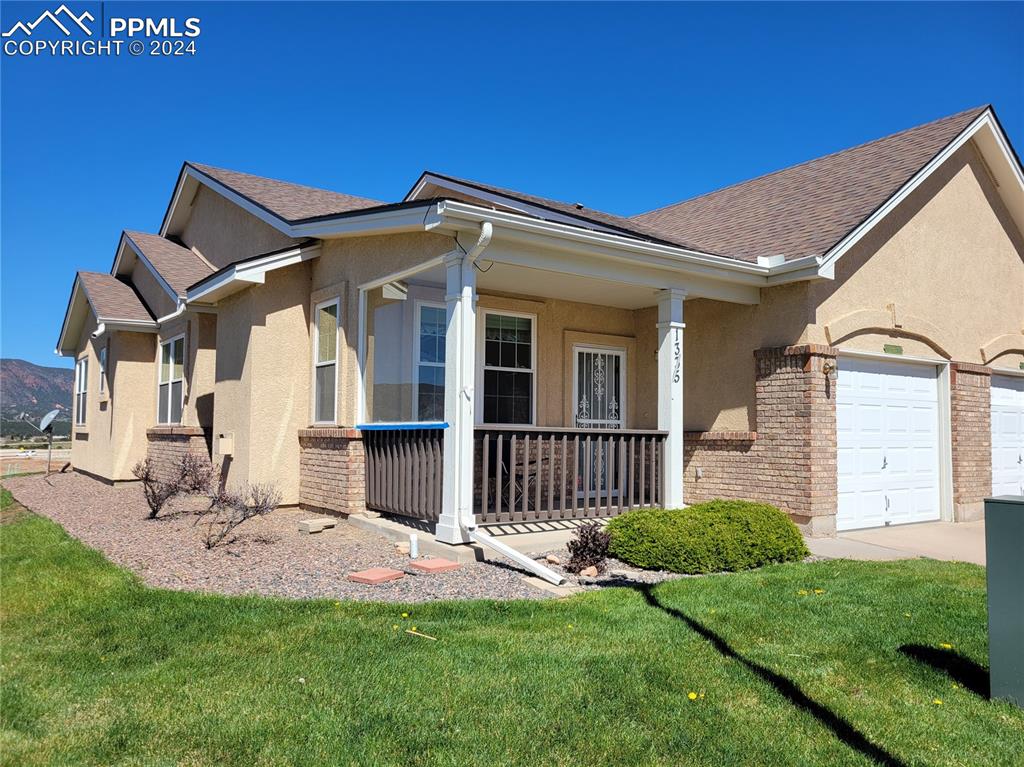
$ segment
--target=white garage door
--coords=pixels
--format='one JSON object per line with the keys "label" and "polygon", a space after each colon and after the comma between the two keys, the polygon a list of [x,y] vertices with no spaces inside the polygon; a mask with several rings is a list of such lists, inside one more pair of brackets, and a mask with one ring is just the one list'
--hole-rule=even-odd
{"label": "white garage door", "polygon": [[992,495],[1024,495],[1024,377],[993,376],[991,387],[992,457]]}
{"label": "white garage door", "polygon": [[838,487],[837,529],[842,530],[940,519],[940,491],[939,408],[937,369],[933,366],[847,358],[839,361],[837,389]]}

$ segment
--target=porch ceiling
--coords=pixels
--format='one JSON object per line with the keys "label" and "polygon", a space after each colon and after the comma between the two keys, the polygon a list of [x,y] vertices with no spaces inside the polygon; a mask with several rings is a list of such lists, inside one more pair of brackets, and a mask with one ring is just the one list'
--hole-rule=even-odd
{"label": "porch ceiling", "polygon": [[510,293],[628,309],[635,309],[653,306],[657,303],[657,291],[649,287],[625,284],[578,275],[495,262],[484,262],[477,274],[478,289],[482,291]]}

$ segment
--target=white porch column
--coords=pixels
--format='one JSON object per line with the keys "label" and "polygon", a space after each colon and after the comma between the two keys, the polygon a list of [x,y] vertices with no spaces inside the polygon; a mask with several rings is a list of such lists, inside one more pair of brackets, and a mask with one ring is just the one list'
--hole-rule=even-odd
{"label": "white porch column", "polygon": [[442,509],[435,530],[435,539],[448,543],[465,543],[469,539],[460,520],[472,521],[473,512],[473,471],[474,393],[476,330],[475,306],[476,300],[476,277],[474,267],[462,252],[452,252],[444,258],[447,275],[446,305],[447,309],[445,375],[445,419],[448,424],[444,437],[443,460],[443,488]]}
{"label": "white porch column", "polygon": [[658,305],[658,429],[669,432],[665,449],[665,465],[664,502],[665,508],[681,508],[684,504],[683,482],[684,444],[683,329],[683,307],[685,292],[677,289],[660,290]]}

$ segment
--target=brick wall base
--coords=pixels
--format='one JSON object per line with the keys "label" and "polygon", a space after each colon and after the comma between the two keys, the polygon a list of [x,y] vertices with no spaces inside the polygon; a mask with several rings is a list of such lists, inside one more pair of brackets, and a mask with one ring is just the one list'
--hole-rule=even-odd
{"label": "brick wall base", "polygon": [[185,453],[192,453],[210,458],[208,444],[203,429],[199,427],[173,426],[165,427],[155,427],[147,430],[148,449],[147,456],[155,465],[157,477],[164,478],[172,475],[176,470],[178,462]]}
{"label": "brick wall base", "polygon": [[966,363],[952,363],[950,371],[950,391],[954,520],[959,522],[981,519],[984,513],[984,499],[992,493],[991,421],[991,370],[987,367]]}
{"label": "brick wall base", "polygon": [[321,514],[335,514],[346,515],[365,511],[365,455],[361,432],[355,429],[337,428],[311,428],[298,431],[300,449],[299,504],[301,508]]}
{"label": "brick wall base", "polygon": [[756,350],[755,354],[756,374],[756,432],[719,432],[693,433],[686,435],[684,455],[684,494],[689,503],[718,498],[730,498],[766,501],[783,509],[805,533],[814,536],[834,536],[837,499],[836,456],[835,363],[836,350],[817,344]]}

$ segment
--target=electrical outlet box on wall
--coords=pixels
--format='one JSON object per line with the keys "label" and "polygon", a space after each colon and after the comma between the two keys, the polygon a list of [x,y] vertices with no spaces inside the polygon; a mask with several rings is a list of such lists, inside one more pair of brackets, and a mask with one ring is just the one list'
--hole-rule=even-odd
{"label": "electrical outlet box on wall", "polygon": [[217,440],[216,453],[222,456],[233,456],[234,448],[234,434],[230,432],[218,434]]}

